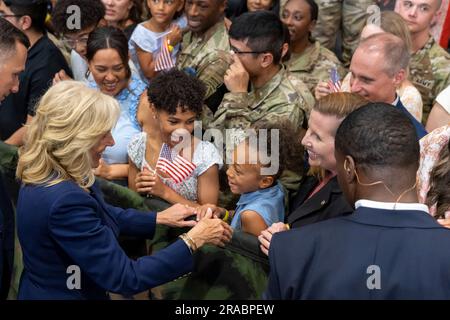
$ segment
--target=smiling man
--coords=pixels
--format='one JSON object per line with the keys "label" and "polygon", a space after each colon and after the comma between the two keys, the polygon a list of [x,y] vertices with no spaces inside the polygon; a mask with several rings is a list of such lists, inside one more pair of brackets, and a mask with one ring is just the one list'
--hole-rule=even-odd
{"label": "smiling man", "polygon": [[434,101],[439,93],[445,89],[450,83],[450,54],[445,51],[433,38],[430,33],[432,25],[441,18],[441,13],[440,9],[442,0],[398,0],[396,6],[396,12],[400,14],[407,24],[411,34],[413,45],[413,52],[410,66],[411,80],[420,92],[422,96],[423,104],[423,122],[426,123]]}
{"label": "smiling man", "polygon": [[[19,90],[19,74],[25,69],[25,65],[27,54],[27,50],[30,45],[28,38],[10,23],[1,17],[0,20],[0,110],[2,107],[2,101],[6,96]],[[9,196],[4,185],[2,174],[0,170],[0,267],[0,300],[6,299],[10,285],[14,256],[14,215]]]}
{"label": "smiling man", "polygon": [[401,39],[391,34],[383,33],[373,35],[361,41],[352,58],[350,67],[351,77],[350,83],[351,87],[351,92],[359,94],[372,102],[383,102],[394,106],[406,114],[415,126],[417,134],[420,138],[427,134],[424,128],[407,110],[403,105],[396,93],[396,89],[406,77],[410,58],[406,45]]}
{"label": "smiling man", "polygon": [[229,39],[224,21],[224,13],[226,6],[226,0],[186,0],[185,11],[190,31],[184,36],[182,44],[182,51],[178,58],[177,67],[197,76],[206,86],[205,104],[209,107],[204,110],[203,119],[206,125],[219,105],[226,90],[225,86],[223,85],[225,72],[228,68],[230,60],[226,58],[230,49],[229,44]]}

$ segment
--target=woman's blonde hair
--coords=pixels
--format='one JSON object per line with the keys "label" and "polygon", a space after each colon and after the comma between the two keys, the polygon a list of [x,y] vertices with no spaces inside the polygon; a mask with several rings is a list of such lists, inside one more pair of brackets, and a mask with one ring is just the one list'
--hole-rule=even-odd
{"label": "woman's blonde hair", "polygon": [[348,115],[355,110],[370,102],[360,95],[355,93],[341,92],[329,94],[317,100],[313,108],[312,109],[325,115],[335,116],[340,119],[344,119]]}
{"label": "woman's blonde hair", "polygon": [[411,37],[410,32],[406,23],[400,15],[393,11],[382,11],[380,18],[380,28],[386,32],[386,33],[390,33],[400,38],[404,41],[409,53],[413,52],[412,51],[412,41]]}
{"label": "woman's blonde hair", "polygon": [[36,114],[28,128],[26,136],[25,144],[19,151],[19,158],[16,177],[26,184],[45,184],[49,186],[54,185],[63,181],[74,180],[80,187],[87,188],[93,185],[95,179],[91,164],[90,150],[99,140],[101,136],[109,132],[117,121],[120,114],[120,108],[116,100],[96,90],[88,88],[83,83],[74,81],[63,81],[50,88],[40,101],[37,107]]}
{"label": "woman's blonde hair", "polygon": [[[312,110],[316,111],[324,115],[333,116],[343,120],[347,116],[352,112],[370,102],[360,95],[355,93],[339,92],[337,93],[332,93],[321,98],[317,100]],[[325,176],[325,170],[321,168],[317,167],[311,167],[307,174],[316,176],[321,181]],[[334,134],[336,133],[337,129],[336,127]]]}

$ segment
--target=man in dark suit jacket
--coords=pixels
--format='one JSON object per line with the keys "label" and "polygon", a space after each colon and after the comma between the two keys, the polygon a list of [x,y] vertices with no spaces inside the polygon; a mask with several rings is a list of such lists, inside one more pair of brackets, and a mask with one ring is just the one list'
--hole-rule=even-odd
{"label": "man in dark suit jacket", "polygon": [[[0,109],[2,100],[11,92],[17,92],[19,88],[18,74],[25,69],[25,63],[27,55],[27,49],[30,45],[27,37],[20,31],[11,24],[0,17]],[[14,244],[14,218],[13,211],[9,196],[3,182],[3,178],[0,171],[0,299],[6,299],[8,293],[10,282],[13,262]]]}
{"label": "man in dark suit jacket", "polygon": [[410,57],[407,47],[403,40],[392,34],[386,33],[379,33],[366,38],[361,41],[352,58],[350,68],[351,76],[351,92],[359,94],[373,102],[383,102],[392,105],[406,114],[415,127],[417,135],[419,139],[426,135],[426,131],[421,123],[414,118],[403,105],[398,96],[396,90],[407,77],[407,70],[409,65]]}
{"label": "man in dark suit jacket", "polygon": [[338,179],[344,194],[349,202],[355,204],[356,211],[351,215],[313,224],[289,231],[275,234],[272,240],[269,255],[271,270],[268,287],[263,296],[267,299],[450,299],[450,251],[446,249],[450,244],[450,230],[443,227],[429,214],[427,206],[418,203],[416,191],[416,173],[419,161],[419,146],[414,126],[402,112],[385,103],[372,103],[353,112],[343,121],[336,134],[335,149]]}

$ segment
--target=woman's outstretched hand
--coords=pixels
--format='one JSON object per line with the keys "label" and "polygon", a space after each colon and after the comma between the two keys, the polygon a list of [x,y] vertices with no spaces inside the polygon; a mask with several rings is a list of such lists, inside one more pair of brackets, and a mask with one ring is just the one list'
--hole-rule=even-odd
{"label": "woman's outstretched hand", "polygon": [[194,242],[197,248],[199,248],[206,244],[211,244],[216,245],[222,247],[231,240],[232,234],[232,228],[226,223],[220,219],[213,217],[212,210],[208,210],[205,216],[199,221],[195,227],[190,230],[187,234]]}
{"label": "woman's outstretched hand", "polygon": [[180,204],[176,204],[161,212],[157,213],[157,217],[156,220],[157,224],[160,224],[172,227],[193,227],[198,223],[194,220],[190,220],[186,221],[185,219],[191,216],[195,215],[195,208],[185,205]]}

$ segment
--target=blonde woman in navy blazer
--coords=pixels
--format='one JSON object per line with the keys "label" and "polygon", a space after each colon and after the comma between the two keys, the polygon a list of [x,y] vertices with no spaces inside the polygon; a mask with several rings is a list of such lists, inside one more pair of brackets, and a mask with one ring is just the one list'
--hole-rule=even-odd
{"label": "blonde woman in navy blazer", "polygon": [[[203,219],[199,222],[183,220],[194,213],[194,209],[179,204],[159,213],[145,213],[130,209],[125,210],[111,206],[104,202],[100,191],[96,184],[92,168],[97,167],[104,149],[114,144],[110,131],[119,116],[120,109],[114,99],[77,82],[67,81],[56,84],[46,93],[38,105],[36,116],[28,129],[28,140],[21,151],[16,175],[22,182],[17,208],[18,235],[23,251],[24,267],[19,290],[19,299],[108,299],[108,292],[131,295],[172,280],[190,271],[193,266],[192,252],[206,243],[222,245],[231,238],[231,229],[219,219]],[[157,223],[175,227],[195,226],[176,242],[152,256],[147,256],[134,260],[129,259],[116,241],[119,234],[152,238]]]}

